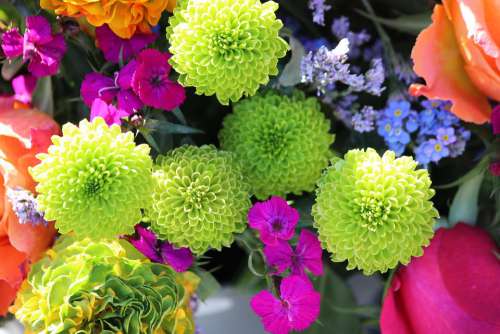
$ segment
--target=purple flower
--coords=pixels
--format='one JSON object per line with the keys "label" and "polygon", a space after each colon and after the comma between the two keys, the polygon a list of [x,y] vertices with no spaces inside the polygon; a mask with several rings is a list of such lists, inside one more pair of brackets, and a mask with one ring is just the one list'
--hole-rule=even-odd
{"label": "purple flower", "polygon": [[331,9],[331,5],[326,5],[325,0],[309,0],[309,1],[308,5],[309,9],[313,11],[313,22],[319,25],[325,26],[325,12]]}
{"label": "purple flower", "polygon": [[14,99],[23,103],[27,104],[31,103],[33,93],[36,87],[37,82],[37,78],[30,75],[19,75],[12,80],[12,87],[14,91]]}
{"label": "purple flower", "polygon": [[23,55],[23,37],[20,33],[18,28],[15,27],[6,31],[2,36],[2,41],[1,46],[4,53],[7,58],[11,59]]}
{"label": "purple flower", "polygon": [[255,203],[248,213],[249,226],[259,231],[260,237],[263,243],[267,245],[276,245],[279,240],[289,240],[293,237],[297,223],[300,217],[298,211],[292,207],[281,197],[273,196],[268,201]]}
{"label": "purple flower", "polygon": [[26,18],[26,30],[23,37],[17,28],[12,29],[3,34],[2,39],[2,48],[7,58],[11,59],[22,55],[25,62],[29,62],[28,67],[28,71],[36,77],[42,77],[56,74],[58,70],[60,62],[66,51],[66,45],[62,34],[52,34],[50,23],[43,16],[30,16]]}
{"label": "purple flower", "polygon": [[137,238],[127,237],[127,240],[144,255],[154,262],[168,264],[175,270],[178,272],[183,272],[189,269],[192,265],[194,261],[194,258],[191,252],[188,248],[176,248],[169,243],[159,241],[153,232],[139,225],[135,227]]}
{"label": "purple flower", "polygon": [[114,80],[100,73],[93,72],[86,75],[82,83],[80,91],[83,101],[90,109],[95,99],[99,98],[107,103],[111,103],[115,97],[119,88],[115,86]]}
{"label": "purple flower", "polygon": [[496,177],[500,177],[500,161],[495,161],[497,162],[492,162],[489,166],[489,170],[491,174],[492,175]]}
{"label": "purple flower", "polygon": [[131,88],[131,79],[135,71],[136,63],[134,59],[117,73],[115,73],[115,78],[113,79],[102,74],[94,72],[87,74],[82,83],[81,90],[81,95],[84,102],[87,106],[91,107],[96,99],[102,99],[108,104],[110,104],[116,99],[118,109],[124,111],[129,116],[141,109],[144,105],[140,99]]}
{"label": "purple flower", "polygon": [[[358,58],[361,54],[361,47],[365,44],[371,40],[371,36],[364,30],[357,33],[350,30],[350,22],[348,18],[342,15],[340,18],[334,19],[332,23],[331,30],[334,36],[340,40],[346,38],[349,42],[350,48],[349,53],[349,57],[354,59]],[[380,58],[378,57],[373,57],[368,59]]]}
{"label": "purple flower", "polygon": [[28,223],[34,225],[34,226],[41,225],[47,226],[47,222],[44,218],[44,214],[38,210],[38,203],[35,198],[33,194],[29,191],[20,188],[16,189],[7,188],[7,197],[12,206],[14,212],[18,218],[20,224],[26,224]]}
{"label": "purple flower", "polygon": [[314,275],[319,276],[323,275],[322,249],[319,241],[316,235],[309,230],[303,229],[299,237],[295,250],[285,241],[281,241],[274,245],[266,245],[264,248],[264,252],[268,265],[276,269],[275,274],[280,274],[291,267],[291,275],[305,275],[305,269],[309,270]]}
{"label": "purple flower", "polygon": [[364,106],[360,111],[353,116],[351,121],[354,130],[361,133],[374,131],[374,125],[375,121],[378,114],[374,108],[370,106]]}
{"label": "purple flower", "polygon": [[385,72],[382,60],[379,58],[372,60],[370,69],[366,72],[365,77],[365,85],[363,90],[370,94],[377,96],[380,96],[385,89],[383,85],[385,80]]}
{"label": "purple flower", "polygon": [[265,290],[260,292],[251,299],[250,305],[253,310],[261,319],[265,330],[272,334],[287,334],[293,331],[303,331],[313,324],[319,316],[320,312],[320,305],[321,297],[319,293],[314,290],[312,284],[306,279],[299,276],[293,275],[282,280],[280,287],[280,298],[275,297],[271,292]]}
{"label": "purple flower", "polygon": [[91,122],[94,118],[99,117],[103,118],[107,124],[111,126],[114,124],[121,125],[122,121],[122,118],[125,118],[129,116],[127,112],[121,109],[117,108],[111,104],[107,104],[103,99],[98,98],[94,100],[91,109],[90,118]]}
{"label": "purple flower", "polygon": [[156,40],[157,36],[156,34],[135,33],[130,39],[123,39],[112,32],[107,25],[102,25],[104,26],[97,27],[95,32],[98,46],[103,52],[106,60],[113,63],[119,63],[120,59],[120,54],[121,52],[123,62],[127,62],[131,58],[138,54],[143,49]]}
{"label": "purple flower", "polygon": [[167,110],[173,110],[182,104],[185,99],[185,89],[179,84],[170,80],[168,76],[171,70],[171,67],[168,62],[170,55],[161,52],[155,49],[148,49],[141,52],[137,58],[137,67],[133,76],[132,83],[132,87],[134,91],[140,98],[144,104],[158,109]]}
{"label": "purple flower", "polygon": [[491,121],[493,132],[496,135],[500,135],[500,105],[498,105],[493,109],[491,117]]}

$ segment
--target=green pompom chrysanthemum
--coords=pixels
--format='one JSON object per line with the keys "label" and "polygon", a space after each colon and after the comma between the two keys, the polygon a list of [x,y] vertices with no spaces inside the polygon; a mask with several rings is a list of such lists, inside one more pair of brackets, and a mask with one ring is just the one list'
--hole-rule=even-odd
{"label": "green pompom chrysanthemum", "polygon": [[135,146],[133,132],[122,133],[120,127],[116,125],[109,127],[102,118],[98,117],[93,122],[81,121],[78,127],[69,123],[63,126],[63,137],[52,136],[53,145],[49,147],[48,153],[39,155],[41,163],[30,170],[32,175],[37,183],[38,203],[47,221],[56,220],[56,226],[62,234],[73,230],[77,236],[104,237],[133,233],[133,226],[141,220],[141,209],[147,206],[152,187],[152,179],[151,175],[152,161],[149,155],[150,148],[146,145]]}
{"label": "green pompom chrysanthemum", "polygon": [[188,247],[195,253],[200,254],[211,248],[220,250],[222,246],[229,246],[234,240],[233,233],[241,233],[246,227],[246,215],[251,204],[249,198],[248,186],[244,181],[240,166],[231,153],[217,150],[214,146],[184,146],[171,151],[167,155],[159,157],[153,171],[154,185],[152,206],[149,214],[152,229],[163,238],[179,247]]}
{"label": "green pompom chrysanthemum", "polygon": [[222,149],[233,152],[243,163],[245,175],[252,187],[252,192],[260,199],[264,199],[271,195],[283,196],[289,193],[299,194],[304,191],[313,191],[316,181],[320,178],[322,170],[327,167],[331,154],[329,146],[334,142],[334,136],[329,133],[330,123],[321,112],[319,102],[314,98],[305,98],[303,93],[295,92],[292,97],[278,95],[272,91],[265,95],[259,95],[242,101],[235,105],[233,114],[228,115],[224,121],[224,127],[219,134]]}
{"label": "green pompom chrysanthemum", "polygon": [[324,248],[331,252],[333,261],[341,261],[348,260],[348,269],[358,268],[369,274],[378,271],[385,272],[400,263],[407,264],[413,256],[423,255],[423,246],[427,245],[433,234],[433,225],[438,213],[430,199],[434,196],[434,190],[430,188],[431,182],[426,169],[416,170],[417,164],[411,157],[395,158],[394,152],[388,151],[381,158],[373,148],[365,150],[350,150],[343,159],[334,159],[333,164],[320,180],[316,201],[312,211],[321,242]]}
{"label": "green pompom chrysanthemum", "polygon": [[191,318],[188,331],[182,332],[180,328],[176,328],[179,312],[182,318],[182,329],[187,329],[185,316],[189,313],[184,312],[185,292],[174,271],[166,265],[152,263],[145,259],[137,257],[125,241],[109,240],[97,242],[86,239],[75,240],[73,237],[65,236],[58,241],[53,249],[49,250],[47,256],[33,266],[28,279],[22,286],[13,309],[17,318],[23,323],[29,332],[57,334],[58,333],[128,333],[133,334],[146,333],[192,333],[194,326]]}
{"label": "green pompom chrysanthemum", "polygon": [[283,23],[275,17],[278,4],[270,0],[262,4],[260,0],[192,0],[180,2],[169,21],[170,25],[167,29],[167,35],[171,44],[170,51],[173,55],[170,62],[180,75],[179,82],[185,86],[195,86],[197,94],[215,95],[222,104],[238,101],[241,97],[254,95],[261,84],[266,84],[269,80],[269,76],[278,74],[277,63],[287,52],[288,44],[278,35]]}

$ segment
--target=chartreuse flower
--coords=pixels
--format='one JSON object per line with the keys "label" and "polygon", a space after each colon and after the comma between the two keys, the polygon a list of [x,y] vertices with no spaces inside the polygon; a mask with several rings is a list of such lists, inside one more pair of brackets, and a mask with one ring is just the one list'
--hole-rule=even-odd
{"label": "chartreuse flower", "polygon": [[316,201],[312,210],[315,226],[319,232],[319,237],[324,248],[331,252],[333,261],[348,261],[348,269],[358,268],[369,274],[378,271],[385,272],[400,263],[407,264],[413,256],[422,256],[424,246],[428,245],[433,233],[433,225],[438,213],[430,199],[435,195],[426,169],[416,170],[417,163],[410,157],[395,158],[395,153],[389,150],[381,157],[374,149],[348,151],[343,160],[338,158],[332,161],[332,165],[320,180]]}
{"label": "chartreuse flower", "polygon": [[174,68],[180,75],[179,82],[185,86],[195,86],[197,94],[211,95],[215,94],[222,104],[238,101],[241,97],[254,95],[261,84],[266,84],[269,80],[269,76],[278,74],[277,63],[279,58],[284,57],[289,45],[278,35],[283,23],[274,16],[279,4],[273,1],[263,3],[259,0],[185,0],[180,2],[169,21],[170,25],[167,29],[167,36],[171,45],[169,49],[173,56],[170,61]]}
{"label": "chartreuse flower", "polygon": [[245,176],[251,185],[253,193],[260,199],[265,199],[271,195],[284,196],[289,193],[299,194],[305,191],[313,191],[316,181],[320,178],[322,170],[327,167],[331,155],[330,146],[334,140],[334,136],[329,133],[330,123],[321,112],[319,102],[314,98],[305,98],[302,93],[295,92],[293,96],[279,95],[273,91],[263,95],[259,95],[242,101],[235,105],[233,114],[228,115],[224,120],[223,128],[219,134],[222,149],[233,152],[243,164]]}
{"label": "chartreuse flower", "polygon": [[167,240],[178,247],[187,247],[197,254],[205,253],[210,247],[220,250],[222,246],[229,246],[234,240],[233,233],[242,233],[246,226],[246,216],[251,204],[249,198],[248,186],[244,181],[240,165],[231,152],[219,151],[214,146],[182,146],[158,158],[153,172],[154,184],[152,207],[148,211],[152,230],[162,238]]}
{"label": "chartreuse flower", "polygon": [[76,235],[98,238],[133,233],[135,224],[141,220],[141,209],[147,206],[152,188],[152,179],[151,175],[152,161],[149,155],[150,148],[146,145],[135,145],[133,132],[122,133],[120,127],[116,125],[108,127],[103,119],[99,117],[92,122],[82,120],[78,127],[69,123],[63,126],[63,137],[52,136],[53,145],[49,147],[48,153],[39,155],[41,163],[30,170],[34,180],[39,183],[37,187],[39,208],[44,212],[46,221],[55,220],[60,233],[74,231]]}
{"label": "chartreuse flower", "polygon": [[180,278],[169,266],[153,263],[132,253],[132,248],[126,246],[125,241],[111,240],[92,241],[88,239],[77,240],[70,236],[63,236],[41,261],[33,266],[28,279],[23,284],[12,310],[29,332],[53,334],[62,333],[125,333],[129,334],[150,333],[193,333],[193,322],[189,312],[186,308],[185,292]]}

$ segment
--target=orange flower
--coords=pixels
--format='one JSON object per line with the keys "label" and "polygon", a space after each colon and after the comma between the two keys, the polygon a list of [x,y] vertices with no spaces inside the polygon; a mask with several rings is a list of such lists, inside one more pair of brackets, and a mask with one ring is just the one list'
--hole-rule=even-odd
{"label": "orange flower", "polygon": [[150,32],[150,27],[156,25],[160,19],[163,11],[167,10],[172,12],[176,4],[176,0],[95,0],[91,1],[85,0],[41,0],[40,4],[42,8],[55,11],[56,15],[61,15],[75,17],[80,17],[84,16],[91,25],[98,27],[107,24],[114,33],[119,36],[126,39],[130,38],[137,30],[144,33]]}
{"label": "orange flower", "polygon": [[465,121],[477,123],[484,123],[490,120],[491,108],[488,98],[500,101],[500,27],[498,23],[500,19],[500,2],[495,0],[443,0],[443,5],[436,5],[433,14],[433,22],[430,26],[420,33],[412,53],[412,57],[415,64],[415,72],[426,80],[426,85],[415,84],[410,87],[410,93],[414,95],[424,95],[431,99],[435,98],[449,100],[453,102],[452,112]]}
{"label": "orange flower", "polygon": [[28,167],[33,166],[38,163],[35,154],[46,151],[50,143],[50,137],[60,132],[59,126],[49,116],[33,109],[19,110],[13,108],[14,100],[7,98],[0,98],[0,253],[2,257],[0,264],[0,316],[6,314],[8,307],[14,299],[18,288],[25,277],[30,263],[37,260],[45,250],[52,243],[56,230],[51,222],[47,227],[42,225],[20,224],[7,198],[7,188],[20,187],[35,192],[35,184],[28,172]]}

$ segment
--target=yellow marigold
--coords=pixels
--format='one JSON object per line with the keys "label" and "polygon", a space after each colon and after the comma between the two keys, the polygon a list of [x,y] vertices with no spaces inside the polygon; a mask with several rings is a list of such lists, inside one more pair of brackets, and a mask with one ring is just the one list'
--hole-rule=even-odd
{"label": "yellow marigold", "polygon": [[150,27],[157,24],[164,10],[173,11],[176,4],[176,0],[96,0],[92,1],[84,0],[41,0],[40,4],[42,8],[55,11],[57,15],[76,17],[84,16],[91,25],[98,27],[107,24],[114,33],[123,38],[129,38],[138,30],[141,32],[150,32]]}

